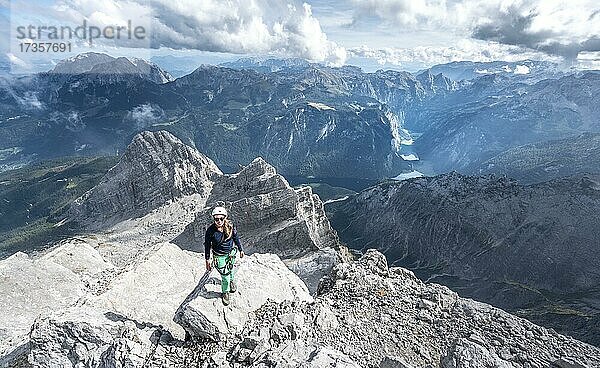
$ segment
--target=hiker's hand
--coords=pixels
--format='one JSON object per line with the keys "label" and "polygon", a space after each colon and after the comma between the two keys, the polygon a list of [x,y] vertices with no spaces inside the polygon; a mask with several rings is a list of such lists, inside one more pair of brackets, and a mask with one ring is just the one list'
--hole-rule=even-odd
{"label": "hiker's hand", "polygon": [[240,258],[243,258],[244,257],[244,253],[242,250],[240,253]]}
{"label": "hiker's hand", "polygon": [[204,261],[206,262],[206,270],[209,271],[211,270],[211,264],[209,260]]}

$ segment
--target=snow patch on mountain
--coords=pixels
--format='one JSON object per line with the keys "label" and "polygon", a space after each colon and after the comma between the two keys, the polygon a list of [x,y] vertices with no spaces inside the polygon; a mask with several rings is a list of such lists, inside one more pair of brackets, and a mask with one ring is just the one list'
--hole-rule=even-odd
{"label": "snow patch on mountain", "polygon": [[324,104],[319,102],[307,102],[308,105],[320,111],[328,110],[332,110],[335,111],[335,108]]}
{"label": "snow patch on mountain", "polygon": [[419,159],[416,155],[411,153],[407,155],[403,154],[400,155],[401,158],[407,161],[418,161]]}
{"label": "snow patch on mountain", "polygon": [[424,176],[421,172],[414,170],[413,171],[406,173],[402,173],[392,178],[393,180],[397,180],[400,181],[409,179],[414,178],[422,177]]}
{"label": "snow patch on mountain", "polygon": [[524,65],[517,65],[514,70],[514,74],[518,74],[522,75],[529,74],[530,70],[530,69],[528,66]]}
{"label": "snow patch on mountain", "polygon": [[333,131],[336,127],[336,122],[334,117],[330,117],[325,125],[322,127],[316,140],[318,143],[318,141],[327,137],[329,133],[333,132]]}
{"label": "snow patch on mountain", "polygon": [[340,198],[330,199],[325,201],[324,204],[327,204],[337,202],[343,201],[349,198],[349,196],[344,196]]}

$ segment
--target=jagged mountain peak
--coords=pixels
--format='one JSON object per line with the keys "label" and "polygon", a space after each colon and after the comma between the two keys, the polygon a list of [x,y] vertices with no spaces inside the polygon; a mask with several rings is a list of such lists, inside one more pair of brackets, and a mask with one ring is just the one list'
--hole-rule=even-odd
{"label": "jagged mountain peak", "polygon": [[431,69],[427,69],[427,70],[417,75],[416,79],[426,88],[432,92],[447,91],[455,90],[457,87],[457,83],[449,78],[443,75],[441,72],[436,74],[432,73]]}
{"label": "jagged mountain peak", "polygon": [[209,199],[209,203],[216,201],[225,201],[234,203],[242,198],[263,195],[276,191],[293,191],[285,178],[277,173],[275,168],[261,157],[257,157],[247,165],[240,168],[237,173],[220,177]]}
{"label": "jagged mountain peak", "polygon": [[162,163],[167,165],[181,163],[185,161],[190,161],[207,165],[208,168],[215,173],[223,174],[213,161],[192,147],[185,144],[178,138],[168,131],[161,130],[159,131],[144,131],[137,134],[127,148],[123,156],[134,165],[136,161],[143,162],[150,160],[157,164]]}
{"label": "jagged mountain peak", "polygon": [[248,175],[256,177],[271,176],[276,174],[276,169],[270,164],[260,156],[258,156],[246,166],[241,169],[236,175]]}
{"label": "jagged mountain peak", "polygon": [[118,163],[104,176],[100,183],[75,201],[71,207],[69,217],[77,222],[86,223],[93,227],[104,226],[102,219],[112,219],[109,222],[128,217],[143,215],[167,202],[182,196],[196,193],[207,197],[213,184],[212,179],[223,174],[213,161],[193,148],[186,145],[168,131],[144,131],[135,136]]}

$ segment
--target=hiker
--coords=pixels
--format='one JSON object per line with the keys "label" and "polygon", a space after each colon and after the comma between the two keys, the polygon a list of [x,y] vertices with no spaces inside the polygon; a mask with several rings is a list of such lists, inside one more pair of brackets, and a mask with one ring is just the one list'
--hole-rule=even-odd
{"label": "hiker", "polygon": [[[212,212],[213,222],[206,231],[204,244],[205,250],[206,269],[211,271],[211,266],[214,266],[221,275],[222,303],[228,306],[230,299],[229,293],[235,293],[237,288],[234,278],[234,274],[233,265],[235,264],[237,252],[242,259],[244,255],[243,249],[238,237],[236,229],[231,221],[227,217],[227,210],[223,207],[218,206],[214,208]],[[213,264],[210,263],[211,249],[213,256]]]}

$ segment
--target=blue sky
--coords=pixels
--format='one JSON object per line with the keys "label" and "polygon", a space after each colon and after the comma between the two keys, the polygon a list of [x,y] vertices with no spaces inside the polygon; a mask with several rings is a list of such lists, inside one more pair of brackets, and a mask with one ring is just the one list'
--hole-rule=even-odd
{"label": "blue sky", "polygon": [[[166,56],[180,57],[188,63],[215,63],[245,56],[276,57],[298,57],[334,65],[352,64],[371,70],[384,68],[414,70],[437,64],[460,60],[480,61],[537,59],[555,61],[568,66],[595,68],[600,67],[600,4],[595,0],[348,0],[301,1],[289,0],[79,0],[12,1],[0,0],[0,25],[3,35],[0,47],[6,60],[23,70],[49,69],[57,60],[84,51],[106,52],[116,56],[133,56],[147,58]],[[21,52],[16,33],[16,26],[30,24],[37,26],[77,26],[84,22],[102,29],[126,24],[128,20],[148,31],[144,41],[95,39],[92,45],[80,40],[72,40],[72,52],[37,54]]]}

